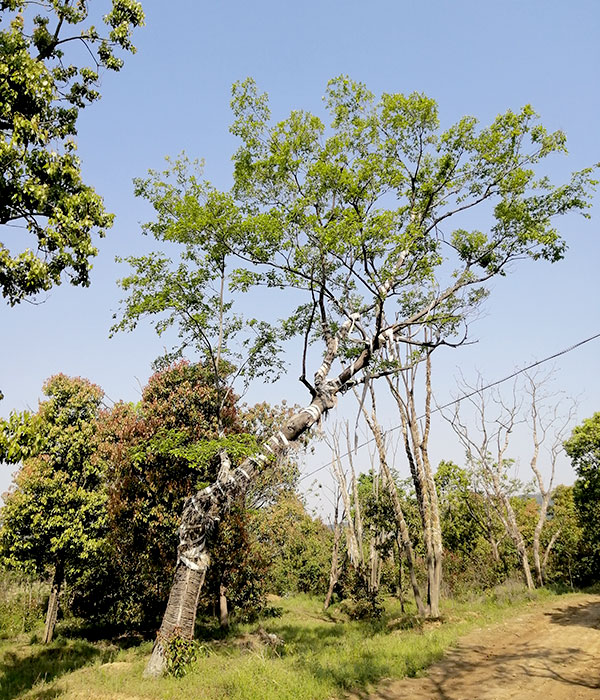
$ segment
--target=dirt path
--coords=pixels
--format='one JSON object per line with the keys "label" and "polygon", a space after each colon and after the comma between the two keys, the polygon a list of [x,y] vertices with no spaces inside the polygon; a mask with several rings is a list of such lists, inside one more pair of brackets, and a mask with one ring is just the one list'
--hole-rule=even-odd
{"label": "dirt path", "polygon": [[600,596],[582,594],[553,602],[535,610],[525,612],[505,623],[485,628],[469,634],[439,662],[430,668],[426,677],[392,682],[379,687],[375,693],[359,696],[367,700],[529,700],[600,700]]}

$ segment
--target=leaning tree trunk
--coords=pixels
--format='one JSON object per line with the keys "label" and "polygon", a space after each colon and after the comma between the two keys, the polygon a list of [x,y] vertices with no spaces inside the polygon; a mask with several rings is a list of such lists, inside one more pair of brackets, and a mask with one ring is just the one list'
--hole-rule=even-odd
{"label": "leaning tree trunk", "polygon": [[259,453],[247,459],[237,468],[230,470],[227,454],[221,453],[222,466],[216,481],[210,486],[200,491],[186,501],[179,530],[178,560],[173,584],[162,623],[157,635],[152,654],[144,673],[148,677],[155,677],[164,673],[166,666],[166,652],[169,641],[175,637],[189,639],[193,638],[198,599],[210,561],[209,552],[218,524],[236,498],[245,491],[254,472],[274,456],[284,451],[289,443],[297,438],[314,424],[326,410],[333,407],[333,397],[324,391],[321,397],[316,397],[310,405],[291,418],[277,434],[272,436],[262,447]]}
{"label": "leaning tree trunk", "polygon": [[[283,452],[290,442],[294,441],[319,421],[323,414],[335,406],[337,394],[348,388],[356,375],[368,366],[374,354],[390,341],[390,331],[377,333],[366,348],[334,378],[328,378],[334,361],[338,358],[339,343],[346,338],[357,319],[355,314],[343,322],[335,335],[324,320],[323,334],[326,345],[326,351],[321,365],[314,376],[314,386],[309,385],[313,397],[310,405],[289,419],[280,431],[263,444],[259,452],[246,460],[224,478],[219,474],[215,483],[199,492],[186,501],[180,528],[180,540],[175,584],[183,576],[187,582],[184,595],[170,595],[161,629],[169,630],[168,620],[186,620],[186,626],[179,628],[178,635],[192,639],[195,620],[188,615],[183,615],[183,608],[198,600],[206,569],[210,563],[209,552],[213,531],[217,523],[226,511],[236,493],[244,490],[248,485],[255,471],[260,470],[269,459]],[[159,630],[151,658],[146,669],[146,675],[157,676],[164,672],[166,665],[164,638]],[[392,278],[381,286],[380,291],[383,297],[394,283]],[[183,567],[190,569],[198,575],[184,577]],[[398,268],[403,264],[404,253],[398,263]]]}
{"label": "leaning tree trunk", "polygon": [[181,637],[187,639],[193,639],[194,626],[199,596],[207,569],[199,570],[194,570],[179,561],[177,565],[166,610],[154,646],[151,658],[146,667],[144,675],[150,677],[161,675],[164,671],[166,662],[166,647],[170,640],[176,637]]}
{"label": "leaning tree trunk", "polygon": [[52,640],[57,619],[59,604],[59,598],[62,585],[64,578],[64,567],[61,561],[56,564],[52,579],[51,588],[46,617],[43,644],[49,644]]}

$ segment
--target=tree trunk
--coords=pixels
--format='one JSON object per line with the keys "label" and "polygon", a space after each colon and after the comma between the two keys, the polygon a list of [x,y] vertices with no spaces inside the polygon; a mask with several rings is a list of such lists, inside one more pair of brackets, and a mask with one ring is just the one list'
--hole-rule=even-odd
{"label": "tree trunk", "polygon": [[339,544],[341,536],[341,524],[337,522],[337,506],[336,508],[336,520],[334,530],[334,538],[332,554],[332,561],[330,574],[329,587],[324,603],[324,610],[327,610],[331,602],[333,591],[339,577],[339,569],[338,565],[339,553]]}
{"label": "tree trunk", "polygon": [[434,546],[432,550],[431,562],[428,561],[428,617],[433,618],[440,618],[440,599],[442,575],[442,550]]}
{"label": "tree trunk", "polygon": [[[416,409],[415,398],[416,366],[402,375],[403,386],[400,388],[400,379],[393,380],[387,376],[388,384],[399,410],[404,447],[414,485],[423,531],[423,541],[425,550],[427,577],[427,616],[437,618],[440,614],[439,604],[442,575],[442,545],[438,498],[428,453],[428,444],[431,422],[431,402],[432,398],[431,379],[431,359],[429,351],[425,359],[426,374],[424,423],[421,427],[421,419]],[[395,350],[395,358],[399,357],[399,349]]]}
{"label": "tree trunk", "polygon": [[160,675],[164,672],[166,661],[165,655],[166,645],[174,637],[181,637],[187,639],[193,638],[196,613],[201,587],[204,581],[206,569],[197,571],[190,568],[180,561],[177,565],[174,579],[164,617],[154,645],[153,651],[144,673],[144,677],[154,677]]}
{"label": "tree trunk", "polygon": [[526,546],[519,532],[519,536],[517,540],[517,548],[521,562],[526,585],[528,589],[532,590],[535,588],[530,565]]}
{"label": "tree trunk", "polygon": [[[372,410],[370,415],[362,405],[362,411],[366,421],[374,437],[379,457],[384,483],[390,495],[397,525],[409,572],[410,579],[418,615],[424,618],[425,612],[416,576],[413,550],[410,536],[396,488],[387,460],[387,456],[383,434],[377,418],[375,396],[371,382],[369,388],[371,394]],[[410,460],[411,454],[408,446],[407,456]]]}
{"label": "tree trunk", "polygon": [[561,532],[560,527],[552,536],[546,548],[543,559],[541,567],[541,577],[542,581],[545,581],[545,574],[547,566],[550,553]]}
{"label": "tree trunk", "polygon": [[403,591],[403,572],[402,543],[399,534],[397,536],[398,558],[398,577],[396,589],[396,597],[399,599],[402,613],[406,612],[405,611],[405,605]]}
{"label": "tree trunk", "polygon": [[492,551],[492,555],[493,559],[496,563],[500,563],[500,558],[498,544],[492,533],[491,535],[490,533],[489,540]]}
{"label": "tree trunk", "polygon": [[59,604],[59,599],[61,587],[64,579],[64,568],[62,563],[57,563],[53,575],[44,631],[43,644],[49,644],[52,640],[57,619]]}
{"label": "tree trunk", "polygon": [[378,578],[377,574],[378,570],[379,556],[376,547],[376,536],[373,528],[371,528],[371,532],[369,558],[368,590],[370,594],[376,595],[378,591]]}
{"label": "tree trunk", "polygon": [[[394,512],[399,533],[398,543],[399,549],[401,543],[409,572],[409,576],[418,615],[424,618],[425,612],[416,575],[416,570],[412,545],[407,525],[403,513],[401,505],[392,476],[386,461],[381,463],[385,478],[385,482],[391,497]],[[402,566],[402,557],[400,553],[400,571]]]}
{"label": "tree trunk", "polygon": [[228,628],[229,624],[228,602],[226,595],[226,589],[224,585],[220,583],[219,590],[219,620],[221,628]]}
{"label": "tree trunk", "polygon": [[314,399],[311,405],[293,416],[278,433],[265,442],[258,454],[248,458],[234,470],[229,469],[226,453],[221,454],[222,466],[216,481],[187,500],[184,508],[179,532],[180,538],[175,576],[167,606],[151,657],[144,672],[145,677],[155,677],[163,674],[166,666],[165,644],[174,634],[189,639],[193,638],[196,609],[206,570],[210,564],[209,549],[218,523],[236,497],[245,490],[255,470],[263,468],[270,458],[284,451],[289,443],[297,438],[319,420],[323,412],[333,407],[335,391],[339,388],[337,384],[331,389],[323,390],[323,395]]}

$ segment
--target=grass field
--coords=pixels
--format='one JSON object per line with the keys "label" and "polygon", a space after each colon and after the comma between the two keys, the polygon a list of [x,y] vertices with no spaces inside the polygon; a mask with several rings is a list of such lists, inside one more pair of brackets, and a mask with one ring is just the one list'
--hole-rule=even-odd
{"label": "grass field", "polygon": [[[444,620],[415,627],[412,615],[402,615],[397,600],[388,599],[383,619],[376,623],[349,621],[338,605],[323,613],[321,600],[302,596],[274,601],[273,605],[281,608],[281,617],[271,617],[250,625],[235,625],[225,639],[219,639],[204,627],[199,658],[185,678],[142,679],[142,672],[151,648],[151,643],[123,639],[92,642],[78,637],[64,625],[59,627],[56,641],[45,647],[25,635],[0,641],[0,700],[23,698],[46,700],[53,698],[138,700],[144,698],[184,700],[190,698],[241,700],[314,700],[342,697],[347,690],[367,688],[383,679],[415,675],[439,658],[459,637],[470,629],[509,617],[524,606],[533,605],[551,595],[548,591],[527,592],[514,584],[463,602],[446,601],[443,607]],[[275,650],[257,642],[256,633],[259,627],[282,638],[285,646]]]}

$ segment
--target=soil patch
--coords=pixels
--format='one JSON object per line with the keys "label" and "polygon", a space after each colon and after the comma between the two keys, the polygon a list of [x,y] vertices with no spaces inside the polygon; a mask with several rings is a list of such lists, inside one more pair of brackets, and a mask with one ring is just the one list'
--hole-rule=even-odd
{"label": "soil patch", "polygon": [[465,700],[600,700],[600,595],[582,595],[551,602],[501,624],[487,627],[470,633],[438,663],[429,668],[426,677],[401,680],[382,684],[374,691],[349,696],[349,700]]}

